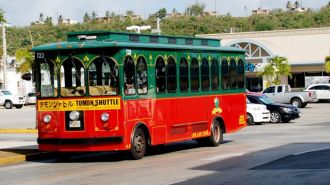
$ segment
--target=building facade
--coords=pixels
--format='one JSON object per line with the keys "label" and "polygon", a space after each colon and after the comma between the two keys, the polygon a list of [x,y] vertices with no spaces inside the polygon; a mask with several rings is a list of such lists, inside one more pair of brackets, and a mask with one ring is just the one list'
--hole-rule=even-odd
{"label": "building facade", "polygon": [[330,55],[330,27],[323,28],[298,29],[288,30],[265,31],[257,32],[226,33],[216,34],[197,35],[201,37],[214,38],[221,39],[221,44],[223,45],[239,47],[246,50],[247,88],[253,91],[260,91],[266,87],[267,83],[266,79],[257,75],[257,72],[261,70],[264,65],[268,63],[270,59],[276,56],[286,57],[291,67],[292,73],[292,78],[284,77],[283,76],[282,83],[290,84],[293,88],[303,88],[311,83],[328,82],[329,76],[325,71],[324,66],[325,57]]}

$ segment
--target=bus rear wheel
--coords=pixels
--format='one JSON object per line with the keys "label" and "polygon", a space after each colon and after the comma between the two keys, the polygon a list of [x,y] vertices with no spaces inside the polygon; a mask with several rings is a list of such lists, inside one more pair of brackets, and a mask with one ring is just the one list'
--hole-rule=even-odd
{"label": "bus rear wheel", "polygon": [[221,127],[219,122],[215,120],[211,128],[211,136],[210,136],[206,138],[200,138],[196,140],[200,145],[214,146],[218,146],[223,140],[223,131]]}
{"label": "bus rear wheel", "polygon": [[209,139],[211,146],[218,146],[223,140],[223,132],[219,122],[216,120],[213,125],[211,129],[211,135]]}
{"label": "bus rear wheel", "polygon": [[132,140],[131,154],[131,157],[136,160],[143,158],[146,152],[146,146],[147,146],[145,133],[144,132],[141,128],[137,128],[134,133]]}

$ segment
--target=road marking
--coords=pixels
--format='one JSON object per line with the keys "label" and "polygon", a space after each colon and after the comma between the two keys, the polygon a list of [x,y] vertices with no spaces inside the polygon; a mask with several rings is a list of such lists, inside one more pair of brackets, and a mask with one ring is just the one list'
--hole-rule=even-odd
{"label": "road marking", "polygon": [[329,147],[324,147],[322,148],[318,148],[305,151],[292,154],[293,155],[299,155],[312,152],[323,150],[328,149],[330,149]]}
{"label": "road marking", "polygon": [[218,155],[213,157],[202,159],[203,160],[211,161],[214,160],[224,159],[228,158],[241,156],[247,153],[243,152],[241,153],[233,153]]}
{"label": "road marking", "polygon": [[35,129],[0,129],[0,133],[36,133],[39,132]]}

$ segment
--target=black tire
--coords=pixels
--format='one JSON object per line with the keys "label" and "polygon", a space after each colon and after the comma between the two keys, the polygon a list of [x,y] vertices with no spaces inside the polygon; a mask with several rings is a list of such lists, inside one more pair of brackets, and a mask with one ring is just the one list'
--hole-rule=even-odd
{"label": "black tire", "polygon": [[296,106],[300,108],[302,107],[302,101],[298,98],[292,98],[290,102],[293,106]]}
{"label": "black tire", "polygon": [[303,103],[302,102],[301,108],[305,108],[307,106],[307,102]]}
{"label": "black tire", "polygon": [[132,159],[137,160],[143,158],[146,152],[146,150],[147,144],[145,135],[144,131],[140,128],[137,128],[134,133],[132,138],[131,145],[132,145],[131,148],[130,152]]}
{"label": "black tire", "polygon": [[4,106],[6,109],[12,109],[13,105],[13,104],[10,100],[6,100]]}
{"label": "black tire", "polygon": [[280,113],[276,111],[272,111],[271,113],[270,111],[270,122],[275,123],[279,123],[281,121],[281,117]]}
{"label": "black tire", "polygon": [[15,108],[20,109],[24,106],[22,105],[16,105]]}
{"label": "black tire", "polygon": [[253,125],[254,121],[254,120],[253,116],[249,113],[247,113],[247,125]]}

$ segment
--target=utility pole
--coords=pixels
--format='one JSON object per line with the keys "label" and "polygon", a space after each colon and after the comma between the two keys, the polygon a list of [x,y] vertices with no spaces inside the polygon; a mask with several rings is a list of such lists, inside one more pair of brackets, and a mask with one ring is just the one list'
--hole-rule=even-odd
{"label": "utility pole", "polygon": [[2,59],[3,63],[3,89],[6,90],[7,90],[7,51],[6,36],[6,32],[5,28],[6,24],[4,21],[2,24],[2,37],[3,45],[2,43],[3,47],[3,55]]}

